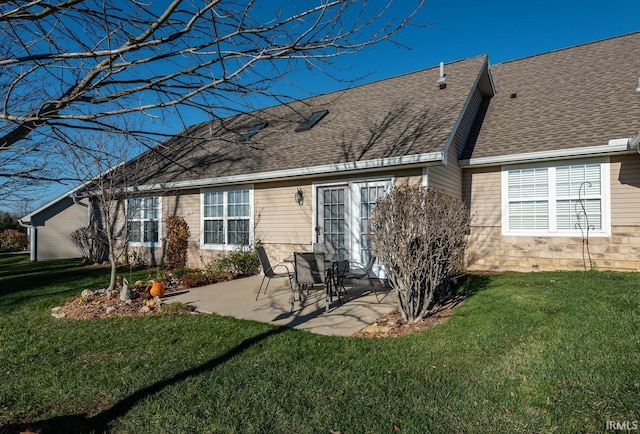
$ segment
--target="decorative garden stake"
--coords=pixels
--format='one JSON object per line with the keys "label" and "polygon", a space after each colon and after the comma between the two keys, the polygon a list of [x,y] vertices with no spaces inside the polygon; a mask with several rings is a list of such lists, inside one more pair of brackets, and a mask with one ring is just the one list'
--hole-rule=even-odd
{"label": "decorative garden stake", "polygon": [[126,278],[122,278],[122,287],[120,293],[120,299],[121,301],[125,301],[131,298],[130,295],[129,286],[129,282]]}
{"label": "decorative garden stake", "polygon": [[[582,243],[583,265],[586,272],[587,266],[586,262],[587,256],[589,261],[589,270],[593,269],[592,259],[590,254],[589,243],[589,234],[590,230],[595,229],[595,226],[590,224],[589,221],[585,203],[586,201],[583,197],[583,187],[586,195],[586,187],[592,187],[591,182],[586,181],[581,184],[579,189],[578,200],[575,205],[575,208],[577,220],[575,227],[581,230],[582,236]],[[580,221],[584,220],[584,228]]]}

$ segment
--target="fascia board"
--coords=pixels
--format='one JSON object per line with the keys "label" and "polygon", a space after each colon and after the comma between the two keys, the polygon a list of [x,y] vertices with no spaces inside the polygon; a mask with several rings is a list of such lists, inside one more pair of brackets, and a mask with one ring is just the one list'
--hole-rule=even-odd
{"label": "fascia board", "polygon": [[490,83],[491,90],[492,92],[492,96],[495,96],[496,92],[496,89],[493,77],[491,71],[488,58],[487,56],[487,71]]}
{"label": "fascia board", "polygon": [[508,155],[460,160],[458,164],[462,167],[474,167],[489,166],[513,163],[543,161],[562,159],[591,155],[604,155],[612,153],[628,151],[628,138],[624,141],[612,140],[606,145],[567,149],[550,151],[546,151]]}
{"label": "fascia board", "polygon": [[429,153],[369,160],[300,168],[222,177],[144,185],[126,189],[128,191],[150,191],[194,188],[219,185],[235,184],[294,178],[305,178],[326,175],[342,174],[373,170],[382,170],[397,167],[413,167],[444,162],[444,156],[442,152]]}
{"label": "fascia board", "polygon": [[468,108],[473,97],[475,91],[479,85],[480,80],[483,74],[486,71],[491,81],[493,87],[493,82],[489,71],[488,56],[485,59],[465,101],[444,147],[443,154],[444,158],[443,160],[443,164],[447,165],[447,158],[449,150],[454,138],[457,131]]}

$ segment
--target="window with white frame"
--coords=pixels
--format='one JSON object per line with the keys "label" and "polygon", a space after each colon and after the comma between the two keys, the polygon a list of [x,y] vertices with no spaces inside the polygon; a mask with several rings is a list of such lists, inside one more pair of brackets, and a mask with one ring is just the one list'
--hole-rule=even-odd
{"label": "window with white frame", "polygon": [[201,243],[202,247],[219,248],[226,246],[238,247],[250,245],[252,237],[251,231],[252,209],[252,189],[233,189],[231,190],[220,190],[204,191],[201,195],[202,212]]}
{"label": "window with white frame", "polygon": [[161,216],[161,201],[159,197],[146,197],[142,198],[130,198],[127,202],[127,208],[129,235],[129,243],[144,243],[151,244],[156,243],[160,240]]}
{"label": "window with white frame", "polygon": [[587,162],[575,163],[558,163],[550,165],[535,165],[504,168],[502,172],[503,197],[503,235],[563,235],[572,236],[581,235],[588,227],[591,235],[606,235],[610,233],[609,222],[609,168],[608,161],[600,160],[592,160]]}

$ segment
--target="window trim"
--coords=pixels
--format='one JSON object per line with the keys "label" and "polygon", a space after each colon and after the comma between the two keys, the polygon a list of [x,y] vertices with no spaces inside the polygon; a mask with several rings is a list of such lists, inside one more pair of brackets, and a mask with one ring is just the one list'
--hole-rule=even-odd
{"label": "window trim", "polygon": [[129,235],[127,232],[127,245],[133,247],[156,247],[161,246],[163,238],[163,211],[162,196],[135,196],[127,198],[126,203],[125,211],[127,230],[129,232],[129,223],[132,221],[137,221],[142,222],[141,234],[144,234],[144,221],[157,221],[152,219],[129,219],[129,201],[133,199],[140,199],[142,200],[152,198],[158,198],[158,242],[133,241],[129,239]]}
{"label": "window trim", "polygon": [[312,113],[296,127],[295,132],[302,132],[307,131],[311,129],[321,121],[329,112],[329,111],[325,109],[323,110],[319,110]]}
{"label": "window trim", "polygon": [[260,131],[264,129],[267,125],[267,121],[261,121],[263,122],[256,123],[254,124],[244,132],[240,134],[239,141],[242,142],[247,141]]}
{"label": "window trim", "polygon": [[252,248],[255,236],[254,229],[254,189],[253,185],[245,185],[241,186],[208,188],[200,189],[200,232],[199,241],[200,249],[207,250],[215,250],[222,251],[236,249],[244,246],[233,244],[205,244],[205,194],[213,192],[224,192],[223,206],[224,214],[223,220],[224,224],[224,239],[227,240],[228,234],[228,226],[227,222],[228,218],[228,193],[232,191],[248,190],[249,194],[249,245],[243,247]]}
{"label": "window trim", "polygon": [[[549,162],[507,165],[501,167],[501,223],[503,236],[519,236],[552,237],[556,236],[567,237],[583,237],[581,229],[557,230],[557,225],[556,170],[558,166],[569,166],[591,164],[600,164],[601,188],[601,229],[593,229],[589,231],[589,237],[611,237],[611,209],[610,162],[609,157],[599,158],[562,160]],[[547,168],[549,190],[548,194],[549,222],[549,229],[543,230],[528,229],[524,230],[517,230],[509,229],[509,188],[508,179],[510,170],[531,169],[532,168]]]}

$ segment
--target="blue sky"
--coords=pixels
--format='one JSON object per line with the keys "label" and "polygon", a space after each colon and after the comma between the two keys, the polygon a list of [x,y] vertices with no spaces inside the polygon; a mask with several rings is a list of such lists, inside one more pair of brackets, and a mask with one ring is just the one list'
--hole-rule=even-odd
{"label": "blue sky", "polygon": [[[475,0],[429,0],[417,19],[425,28],[407,28],[397,39],[412,50],[403,49],[387,44],[373,47],[361,53],[341,59],[340,63],[346,67],[353,67],[353,77],[369,74],[362,82],[367,82],[434,66],[441,61],[448,62],[488,53],[491,64],[502,62],[624,34],[640,30],[640,20],[638,16],[638,3],[627,0],[610,0],[606,2],[590,0],[579,1],[553,0],[510,1],[494,0],[479,1]],[[306,80],[301,74],[301,80],[323,92],[341,88],[346,85],[325,80]]]}
{"label": "blue sky", "polygon": [[[378,80],[438,65],[440,61],[448,62],[484,54],[489,54],[490,63],[494,64],[628,33],[640,30],[640,21],[638,17],[638,3],[627,0],[596,1],[532,0],[528,2],[489,0],[484,1],[470,0],[434,0],[428,2],[415,20],[423,27],[408,27],[394,39],[411,49],[401,48],[389,43],[371,47],[357,54],[337,59],[337,65],[342,68],[345,80],[361,78],[356,84]],[[323,93],[346,87],[348,83],[334,81],[317,72],[301,70],[287,78],[296,85],[313,93]],[[64,193],[65,186],[53,186],[42,195],[42,201],[33,205],[37,207]],[[195,117],[189,120],[193,124],[205,120]],[[305,97],[310,94],[301,91],[296,97]],[[397,0],[403,2],[411,0]]]}

